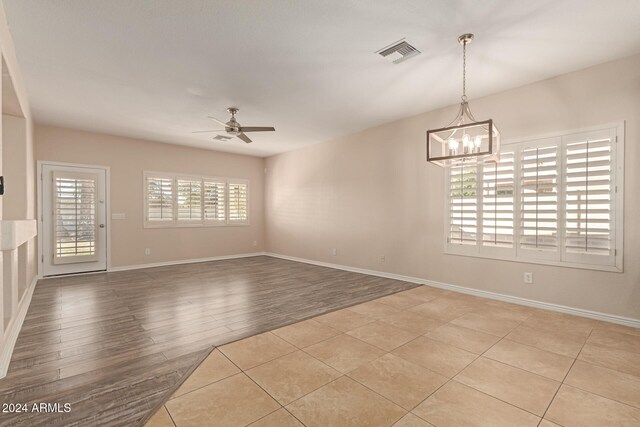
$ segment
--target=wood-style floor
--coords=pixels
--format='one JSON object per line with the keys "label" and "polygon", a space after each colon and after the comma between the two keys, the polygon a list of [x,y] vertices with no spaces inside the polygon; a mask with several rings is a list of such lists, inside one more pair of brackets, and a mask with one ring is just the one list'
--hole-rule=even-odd
{"label": "wood-style floor", "polygon": [[37,413],[0,413],[0,425],[49,426],[138,426],[207,354],[213,347],[338,309],[415,287],[409,283],[262,256],[249,258],[43,280],[38,283],[22,330],[17,341],[7,377],[0,381],[0,403],[27,403],[30,410],[33,403],[71,404],[71,412]]}

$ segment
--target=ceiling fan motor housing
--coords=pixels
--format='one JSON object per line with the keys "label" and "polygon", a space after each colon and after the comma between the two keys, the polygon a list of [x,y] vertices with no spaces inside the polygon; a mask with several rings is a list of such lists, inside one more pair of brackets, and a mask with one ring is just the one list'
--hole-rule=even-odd
{"label": "ceiling fan motor housing", "polygon": [[241,133],[240,129],[241,125],[232,117],[230,121],[226,123],[227,127],[226,129],[227,133],[231,134],[235,136],[239,135]]}

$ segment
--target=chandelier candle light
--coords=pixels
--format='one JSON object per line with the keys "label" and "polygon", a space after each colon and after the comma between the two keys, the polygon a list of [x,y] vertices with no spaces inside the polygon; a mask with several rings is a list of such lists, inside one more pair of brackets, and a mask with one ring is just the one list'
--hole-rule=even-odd
{"label": "chandelier candle light", "polygon": [[463,83],[462,100],[459,111],[455,119],[446,127],[427,131],[427,161],[443,167],[487,161],[497,161],[499,155],[500,135],[492,120],[477,121],[469,109],[466,93],[466,47],[474,38],[474,34],[463,34],[457,39],[463,47]]}

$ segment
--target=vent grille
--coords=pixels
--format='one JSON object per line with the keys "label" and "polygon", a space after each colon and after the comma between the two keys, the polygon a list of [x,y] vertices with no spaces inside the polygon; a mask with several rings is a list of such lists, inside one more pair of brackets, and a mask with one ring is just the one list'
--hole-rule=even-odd
{"label": "vent grille", "polygon": [[420,51],[406,41],[401,39],[400,41],[396,42],[391,45],[384,48],[376,52],[383,57],[391,60],[395,64],[397,64],[413,57],[421,53]]}
{"label": "vent grille", "polygon": [[214,137],[213,138],[213,139],[222,141],[226,141],[232,139],[232,137],[222,135],[218,135]]}

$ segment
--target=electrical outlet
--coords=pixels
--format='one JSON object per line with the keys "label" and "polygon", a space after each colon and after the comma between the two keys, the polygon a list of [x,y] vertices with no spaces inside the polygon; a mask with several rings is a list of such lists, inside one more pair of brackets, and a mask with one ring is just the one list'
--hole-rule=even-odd
{"label": "electrical outlet", "polygon": [[527,284],[533,284],[533,273],[531,272],[525,272],[524,275],[524,283]]}
{"label": "electrical outlet", "polygon": [[151,253],[151,249],[149,248],[145,248],[145,255],[150,255]]}
{"label": "electrical outlet", "polygon": [[332,248],[332,254],[333,256],[337,256],[337,250],[336,248]]}
{"label": "electrical outlet", "polygon": [[383,263],[384,263],[386,259],[385,256],[386,255],[382,255],[381,257],[380,255],[380,262]]}
{"label": "electrical outlet", "polygon": [[253,243],[254,248],[256,245],[257,247],[258,242],[254,240]]}

